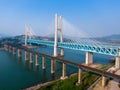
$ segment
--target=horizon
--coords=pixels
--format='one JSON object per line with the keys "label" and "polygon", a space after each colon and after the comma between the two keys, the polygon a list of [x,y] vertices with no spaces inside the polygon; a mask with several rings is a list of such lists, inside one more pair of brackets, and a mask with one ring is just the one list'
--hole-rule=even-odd
{"label": "horizon", "polygon": [[[54,22],[54,17],[55,13],[57,13],[63,16],[63,18],[69,22],[70,22],[70,25],[74,25],[74,27],[78,29],[79,32],[83,31],[89,35],[91,36],[98,37],[102,37],[116,34],[120,34],[120,25],[119,27],[120,19],[120,5],[119,7],[120,2],[119,0],[113,1],[115,0],[98,1],[94,0],[87,0],[73,1],[75,0],[58,1],[40,0],[41,1],[33,0],[35,1],[29,0],[4,0],[0,1],[0,12],[1,10],[0,19],[1,19],[0,24],[0,34],[4,34],[12,36],[20,35],[24,34],[25,26],[25,24],[30,24],[34,32],[38,34],[37,35],[41,36],[47,33],[49,28],[49,32],[53,32],[52,31],[52,28],[49,27],[51,24],[51,22]],[[74,32],[74,30],[71,31]],[[76,35],[76,33],[73,34]]]}
{"label": "horizon", "polygon": [[[120,34],[111,34],[111,35],[101,36],[99,37],[99,36],[98,37],[97,36],[96,37],[81,37],[81,40],[82,38],[86,38],[87,39],[87,38],[90,39],[93,38],[93,39],[100,39],[101,38],[102,39],[110,37],[111,40],[111,36],[113,39],[116,38],[117,35],[117,39],[116,40],[120,38],[118,36],[120,36]],[[24,34],[18,34],[18,35],[9,35],[9,36],[5,34],[2,34],[0,33],[0,38],[9,38],[10,37],[11,38],[11,37],[24,36]],[[35,36],[37,36],[37,37],[48,37],[48,38],[54,38],[54,35],[42,36],[41,35],[35,35]],[[65,36],[64,34],[63,38],[66,38],[66,39],[75,39],[75,38],[78,39],[79,38],[80,39],[79,37],[70,37],[70,36]],[[34,36],[34,35],[33,35]]]}

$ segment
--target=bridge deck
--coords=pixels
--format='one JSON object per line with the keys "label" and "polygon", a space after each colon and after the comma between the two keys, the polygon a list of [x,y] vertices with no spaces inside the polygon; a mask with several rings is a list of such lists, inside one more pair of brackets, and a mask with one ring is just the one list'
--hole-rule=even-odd
{"label": "bridge deck", "polygon": [[120,80],[120,75],[118,75],[104,71],[93,68],[86,66],[73,62],[72,62],[68,60],[62,59],[58,57],[55,57],[48,55],[35,51],[29,49],[23,46],[16,46],[12,44],[7,44],[10,45],[14,47],[22,49],[26,51],[34,53],[34,54],[38,54],[40,56],[44,56],[48,58],[53,59],[58,61],[63,62],[67,64],[69,64],[83,69],[86,70],[96,73],[102,75],[113,78],[115,78]]}
{"label": "bridge deck", "polygon": [[[102,46],[88,45],[73,43],[64,42],[62,43],[58,42],[58,47],[63,48],[71,49],[76,50],[86,51],[91,52],[102,54],[116,56],[118,56],[118,51],[119,47],[112,46],[114,47],[110,46],[102,45]],[[27,42],[30,43],[41,45],[40,44],[42,45],[53,46],[54,46],[54,42],[53,41],[49,41],[37,40],[28,39]],[[21,41],[24,42],[24,40]]]}

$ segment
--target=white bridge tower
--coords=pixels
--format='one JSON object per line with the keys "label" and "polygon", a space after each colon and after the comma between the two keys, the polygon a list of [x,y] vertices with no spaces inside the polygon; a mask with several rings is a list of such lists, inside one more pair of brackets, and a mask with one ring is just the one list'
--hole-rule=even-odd
{"label": "white bridge tower", "polygon": [[32,34],[30,26],[26,25],[25,28],[25,46],[27,46],[27,40],[32,38]]}
{"label": "white bridge tower", "polygon": [[[63,42],[62,29],[62,16],[57,17],[59,16],[56,14],[55,15],[55,30],[54,43],[54,57],[58,56],[58,54],[57,50],[58,44],[57,45],[58,41],[58,32],[60,35],[60,42]],[[64,54],[63,48],[60,48],[60,55],[63,56]]]}

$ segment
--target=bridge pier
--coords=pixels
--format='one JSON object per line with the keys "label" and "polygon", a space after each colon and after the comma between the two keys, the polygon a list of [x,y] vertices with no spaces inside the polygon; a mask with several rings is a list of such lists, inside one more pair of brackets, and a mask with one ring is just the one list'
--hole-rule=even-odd
{"label": "bridge pier", "polygon": [[60,48],[60,56],[64,56],[64,49],[62,48]]}
{"label": "bridge pier", "polygon": [[8,50],[10,53],[10,46],[8,46]]}
{"label": "bridge pier", "polygon": [[9,52],[11,52],[11,46],[9,46]]}
{"label": "bridge pier", "polygon": [[102,86],[103,88],[106,84],[106,77],[104,76],[102,76]]}
{"label": "bridge pier", "polygon": [[118,49],[118,56],[115,57],[115,67],[116,69],[120,69],[120,49]]}
{"label": "bridge pier", "polygon": [[18,49],[18,57],[21,58],[22,54],[22,50],[20,49]]}
{"label": "bridge pier", "polygon": [[28,60],[28,53],[29,52],[25,51],[25,60]]}
{"label": "bridge pier", "polygon": [[80,68],[78,68],[78,80],[76,84],[76,85],[80,85],[82,81],[82,69]]}
{"label": "bridge pier", "polygon": [[8,48],[7,49],[8,46],[4,44],[4,50],[6,50],[7,52]]}
{"label": "bridge pier", "polygon": [[17,48],[13,47],[13,52],[14,56],[16,53],[16,49]]}
{"label": "bridge pier", "polygon": [[7,51],[9,51],[9,46],[7,44]]}
{"label": "bridge pier", "polygon": [[120,69],[120,56],[116,56],[118,57],[115,57],[115,67],[116,69]]}
{"label": "bridge pier", "polygon": [[33,63],[32,51],[31,53],[30,51],[30,63]]}
{"label": "bridge pier", "polygon": [[39,60],[37,53],[35,57],[36,59],[36,64],[34,65],[38,66],[39,65],[38,58]]}
{"label": "bridge pier", "polygon": [[63,80],[67,78],[66,73],[66,65],[63,61],[62,68],[62,74],[61,79]]}
{"label": "bridge pier", "polygon": [[55,71],[55,60],[51,60],[51,73],[53,74]]}
{"label": "bridge pier", "polygon": [[4,50],[6,50],[6,45],[4,43]]}
{"label": "bridge pier", "polygon": [[91,52],[86,52],[86,60],[85,64],[88,65],[93,63],[93,53]]}
{"label": "bridge pier", "polygon": [[10,51],[12,54],[12,46],[10,46]]}
{"label": "bridge pier", "polygon": [[42,69],[45,69],[46,63],[46,59],[44,55],[42,58]]}
{"label": "bridge pier", "polygon": [[8,51],[8,45],[6,45],[6,51]]}

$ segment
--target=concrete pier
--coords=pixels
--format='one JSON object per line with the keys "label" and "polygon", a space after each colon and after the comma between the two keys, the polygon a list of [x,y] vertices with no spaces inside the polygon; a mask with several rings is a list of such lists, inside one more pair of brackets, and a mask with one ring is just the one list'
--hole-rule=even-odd
{"label": "concrete pier", "polygon": [[8,50],[8,45],[5,45],[5,48],[7,52]]}
{"label": "concrete pier", "polygon": [[120,48],[118,51],[118,56],[115,57],[115,67],[116,69],[120,69]]}
{"label": "concrete pier", "polygon": [[4,45],[4,50],[6,50],[6,45]]}
{"label": "concrete pier", "polygon": [[28,60],[28,53],[29,52],[25,51],[25,60]]}
{"label": "concrete pier", "polygon": [[8,44],[6,49],[8,52],[9,48],[9,47]]}
{"label": "concrete pier", "polygon": [[31,56],[33,56],[31,51],[30,53],[30,63],[33,63],[33,57]]}
{"label": "concrete pier", "polygon": [[10,48],[10,52],[12,53],[13,50],[11,49],[13,49],[11,45]]}
{"label": "concrete pier", "polygon": [[9,46],[9,52],[11,52],[11,46]]}
{"label": "concrete pier", "polygon": [[21,57],[22,55],[22,50],[20,49],[18,49],[18,57]]}
{"label": "concrete pier", "polygon": [[62,68],[62,74],[61,79],[63,80],[67,78],[66,73],[66,65],[63,61]]}
{"label": "concrete pier", "polygon": [[14,56],[16,53],[16,49],[17,48],[13,47],[13,52]]}
{"label": "concrete pier", "polygon": [[51,60],[51,73],[53,74],[55,71],[55,60]]}
{"label": "concrete pier", "polygon": [[64,56],[64,49],[62,48],[60,48],[60,56]]}
{"label": "concrete pier", "polygon": [[85,64],[88,65],[93,63],[93,53],[91,52],[86,52],[86,60]]}
{"label": "concrete pier", "polygon": [[106,77],[104,76],[102,76],[102,86],[103,88],[106,84]]}
{"label": "concrete pier", "polygon": [[120,69],[120,56],[116,56],[118,57],[115,57],[115,67],[116,69]]}
{"label": "concrete pier", "polygon": [[8,50],[10,53],[10,46],[8,46]]}
{"label": "concrete pier", "polygon": [[78,68],[78,80],[77,85],[81,84],[82,80],[82,69],[80,68]]}
{"label": "concrete pier", "polygon": [[4,44],[4,50],[8,51],[8,46]]}
{"label": "concrete pier", "polygon": [[45,69],[46,65],[46,59],[43,55],[42,57],[42,69]]}
{"label": "concrete pier", "polygon": [[35,56],[36,61],[35,59],[36,63],[35,65],[38,66],[39,65],[38,58],[39,60],[37,53]]}

